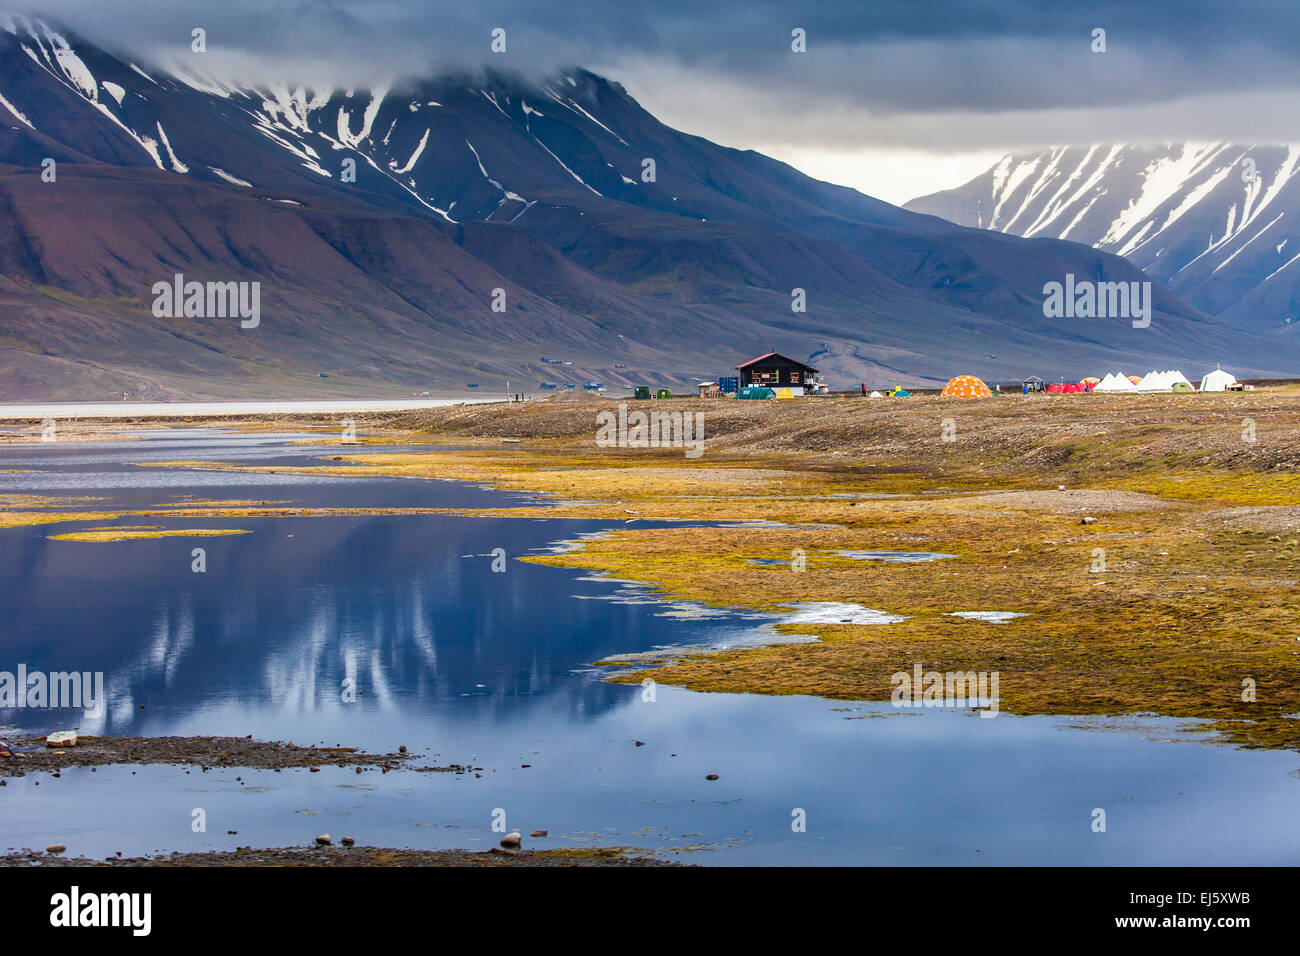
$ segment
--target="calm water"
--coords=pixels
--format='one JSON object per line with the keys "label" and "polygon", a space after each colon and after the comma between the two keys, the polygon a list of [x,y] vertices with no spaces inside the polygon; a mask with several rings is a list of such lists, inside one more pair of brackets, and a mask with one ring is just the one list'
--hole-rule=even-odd
{"label": "calm water", "polygon": [[[649,702],[640,687],[606,684],[591,662],[668,645],[731,645],[763,637],[771,618],[667,604],[621,582],[515,560],[623,523],[600,521],[377,516],[358,518],[198,519],[122,518],[120,524],[249,529],[248,535],[92,544],[49,540],[50,526],[0,530],[0,669],[104,671],[109,703],[98,719],[70,711],[0,710],[0,721],[38,732],[77,726],[85,733],[242,735],[390,751],[403,744],[432,763],[472,763],[482,775],[231,770],[202,774],[169,767],[113,767],[11,779],[0,793],[0,847],[41,846],[57,841],[88,855],[306,843],[321,831],[375,845],[484,848],[496,844],[491,815],[501,808],[510,828],[551,832],[525,846],[633,845],[699,863],[778,864],[1296,863],[1300,856],[1300,763],[1293,754],[1237,751],[1204,743],[1168,720],[1129,721],[1123,733],[1083,729],[1079,721],[892,709],[888,704],[846,704],[804,697],[699,694],[660,685]],[[152,431],[145,442],[0,448],[0,468],[39,470],[0,475],[0,492],[103,496],[86,509],[138,508],[198,497],[286,501],[307,506],[510,506],[538,500],[453,482],[244,475],[135,467],[137,461],[204,458],[269,463],[314,462],[323,452],[288,446],[286,436]],[[1095,807],[1108,811],[1107,833],[1090,830]],[[193,547],[206,549],[206,574],[191,571]],[[190,829],[195,807],[207,812],[207,833]],[[353,704],[342,700],[345,678],[364,692]],[[806,812],[806,833],[790,828],[795,809]],[[505,573],[491,570],[497,548],[506,552]]]}

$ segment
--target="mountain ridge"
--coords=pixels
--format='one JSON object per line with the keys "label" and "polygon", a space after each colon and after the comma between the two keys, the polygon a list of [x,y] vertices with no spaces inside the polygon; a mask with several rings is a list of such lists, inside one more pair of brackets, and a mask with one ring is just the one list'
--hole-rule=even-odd
{"label": "mountain ridge", "polygon": [[[615,83],[581,69],[537,82],[501,73],[443,75],[371,90],[242,85],[116,56],[38,20],[0,25],[0,366],[0,398],[95,398],[123,389],[148,398],[311,397],[419,389],[463,395],[466,382],[521,391],[556,374],[539,356],[563,352],[575,381],[688,385],[769,349],[818,358],[833,383],[931,383],[963,371],[1005,381],[1030,372],[1073,377],[1103,366],[1228,361],[1245,373],[1287,374],[1293,359],[1155,287],[1157,321],[1140,336],[1124,320],[1065,325],[1042,316],[1042,282],[1071,273],[1103,280],[1146,280],[1129,261],[1072,243],[964,229],[816,180],[759,153],[723,147],[664,126]],[[149,309],[149,288],[179,273],[196,280],[261,282],[263,321],[252,331],[224,319],[159,319]],[[57,161],[57,182],[41,181],[46,156]],[[807,312],[790,309],[795,289],[806,291]],[[343,182],[348,160],[356,165],[356,182]],[[507,311],[492,311],[500,289]]]}

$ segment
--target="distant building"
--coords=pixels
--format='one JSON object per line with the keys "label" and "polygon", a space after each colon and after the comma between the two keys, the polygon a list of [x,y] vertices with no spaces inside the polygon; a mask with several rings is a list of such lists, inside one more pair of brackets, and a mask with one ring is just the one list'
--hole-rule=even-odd
{"label": "distant building", "polygon": [[778,353],[771,352],[737,366],[740,387],[759,386],[775,389],[788,388],[795,394],[803,394],[805,390],[811,393],[821,384],[818,375],[818,369]]}
{"label": "distant building", "polygon": [[722,392],[717,382],[701,382],[697,384],[698,397],[703,398],[716,398],[721,397]]}

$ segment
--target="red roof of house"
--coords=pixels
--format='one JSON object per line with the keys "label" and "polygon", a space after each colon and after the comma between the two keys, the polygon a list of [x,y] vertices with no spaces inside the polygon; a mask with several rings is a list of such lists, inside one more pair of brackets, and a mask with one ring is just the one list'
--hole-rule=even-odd
{"label": "red roof of house", "polygon": [[768,358],[775,357],[783,359],[788,362],[795,364],[814,372],[819,371],[816,368],[777,352],[770,352],[736,366],[737,370],[746,368]]}

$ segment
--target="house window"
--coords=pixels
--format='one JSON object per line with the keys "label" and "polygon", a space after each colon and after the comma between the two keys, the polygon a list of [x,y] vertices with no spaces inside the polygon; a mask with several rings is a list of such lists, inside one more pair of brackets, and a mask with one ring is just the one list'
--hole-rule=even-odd
{"label": "house window", "polygon": [[774,369],[756,369],[753,373],[752,382],[760,384],[774,384],[778,382],[778,371]]}
{"label": "house window", "polygon": [[798,370],[791,370],[790,375],[790,382],[793,384],[797,384],[801,383],[801,372]]}

